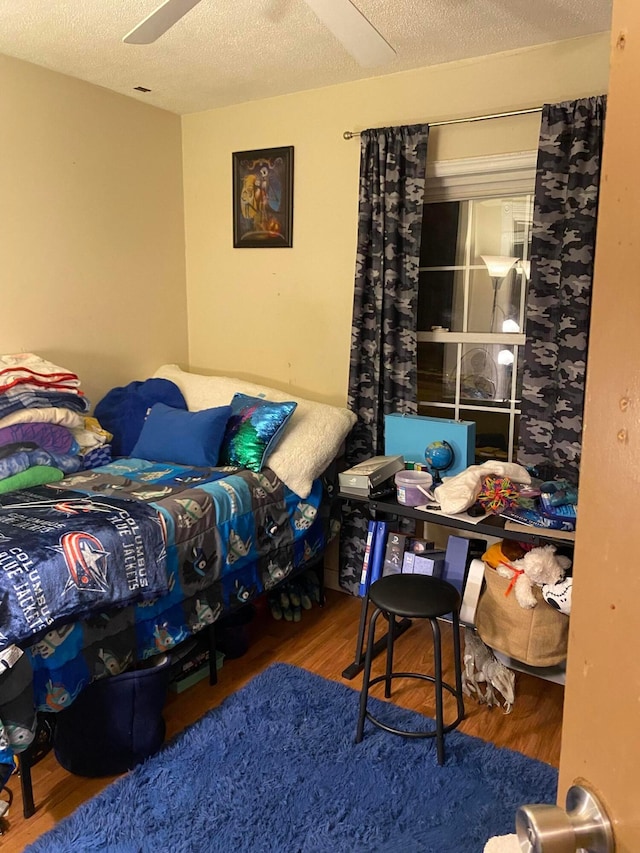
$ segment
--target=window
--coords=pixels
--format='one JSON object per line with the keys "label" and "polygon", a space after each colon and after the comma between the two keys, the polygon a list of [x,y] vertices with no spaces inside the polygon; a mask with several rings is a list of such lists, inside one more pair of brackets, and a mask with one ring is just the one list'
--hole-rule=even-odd
{"label": "window", "polygon": [[517,438],[520,391],[520,365],[525,341],[524,324],[528,277],[535,171],[535,153],[528,153],[495,158],[477,158],[434,165],[427,173],[419,281],[418,318],[418,401],[420,414],[476,421],[476,458],[479,462],[489,458],[512,461]]}

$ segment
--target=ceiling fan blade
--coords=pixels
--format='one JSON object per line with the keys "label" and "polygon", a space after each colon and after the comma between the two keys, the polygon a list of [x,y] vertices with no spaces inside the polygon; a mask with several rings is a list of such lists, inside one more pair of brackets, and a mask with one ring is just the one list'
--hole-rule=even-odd
{"label": "ceiling fan blade", "polygon": [[350,0],[305,0],[317,16],[336,37],[362,67],[372,67],[389,62],[395,57],[396,52],[377,30]]}
{"label": "ceiling fan blade", "polygon": [[123,38],[123,42],[131,44],[150,44],[160,37],[197,4],[201,0],[164,0],[166,1],[152,12]]}

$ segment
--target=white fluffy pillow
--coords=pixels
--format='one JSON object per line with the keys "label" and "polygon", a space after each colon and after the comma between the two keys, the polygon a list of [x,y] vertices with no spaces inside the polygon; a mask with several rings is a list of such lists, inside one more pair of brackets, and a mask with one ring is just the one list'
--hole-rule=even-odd
{"label": "white fluffy pillow", "polygon": [[267,399],[274,402],[295,401],[297,406],[285,430],[282,438],[268,458],[267,465],[294,493],[304,498],[309,495],[314,479],[320,476],[337,454],[344,440],[356,421],[356,416],[347,409],[320,403],[293,396],[283,391],[228,377],[202,375],[183,371],[178,365],[168,364],[161,367],[155,372],[154,377],[167,379],[175,383],[181,391],[190,411],[228,405],[236,392]]}

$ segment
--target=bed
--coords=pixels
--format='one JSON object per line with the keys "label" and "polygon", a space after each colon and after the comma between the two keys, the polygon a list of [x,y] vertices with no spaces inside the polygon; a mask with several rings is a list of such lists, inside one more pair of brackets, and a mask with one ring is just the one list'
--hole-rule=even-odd
{"label": "bed", "polygon": [[[189,407],[178,422],[197,434],[200,445],[196,448],[191,435],[167,432],[175,412],[133,449],[131,456],[91,470],[72,474],[58,482],[0,496],[0,653],[12,648],[24,651],[18,663],[0,675],[0,762],[11,763],[12,755],[28,748],[34,736],[34,711],[56,712],[68,707],[92,680],[117,674],[173,647],[320,559],[331,534],[331,464],[356,417],[347,410],[293,397],[277,390],[229,378],[189,374],[169,364],[156,373],[178,385]],[[228,405],[241,429],[247,426],[238,413],[259,409],[261,417],[273,419],[274,405],[291,407],[267,455],[261,445],[257,464],[185,465],[186,457],[214,461],[218,454],[208,454],[210,432],[200,430],[210,413]],[[177,462],[145,457],[181,456]],[[155,410],[153,406],[141,435],[141,441]]]}

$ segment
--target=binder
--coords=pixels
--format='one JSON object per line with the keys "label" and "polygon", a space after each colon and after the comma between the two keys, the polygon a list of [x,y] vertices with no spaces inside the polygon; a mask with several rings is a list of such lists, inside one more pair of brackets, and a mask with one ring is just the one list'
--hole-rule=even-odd
{"label": "binder", "polygon": [[372,552],[371,561],[370,584],[372,584],[382,576],[382,570],[386,548],[387,533],[389,527],[388,522],[382,521],[377,521],[374,542]]}
{"label": "binder", "polygon": [[462,536],[450,535],[447,541],[445,563],[443,579],[454,585],[462,596],[464,590],[469,563],[469,554],[470,542],[468,538]]}
{"label": "binder", "polygon": [[365,596],[369,586],[371,561],[371,555],[375,533],[376,525],[375,521],[369,521],[368,526],[363,563],[359,588],[359,594],[362,598]]}
{"label": "binder", "polygon": [[443,578],[456,587],[459,592],[463,597],[470,564],[473,559],[481,557],[488,546],[486,539],[463,537],[465,536],[450,535],[447,541],[445,562]]}

